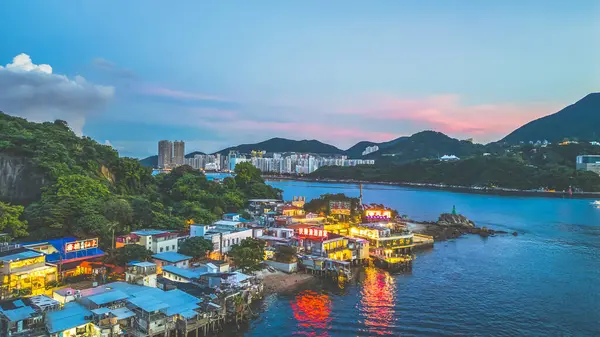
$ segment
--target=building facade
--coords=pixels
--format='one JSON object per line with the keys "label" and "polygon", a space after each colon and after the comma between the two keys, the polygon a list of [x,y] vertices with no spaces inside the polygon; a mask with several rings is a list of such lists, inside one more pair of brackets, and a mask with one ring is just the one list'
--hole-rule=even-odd
{"label": "building facade", "polygon": [[182,141],[175,141],[173,144],[173,166],[175,167],[179,166],[184,165],[185,149],[185,143]]}
{"label": "building facade", "polygon": [[178,233],[161,230],[154,230],[147,229],[143,230],[135,231],[129,234],[120,236],[116,238],[116,248],[119,248],[129,244],[136,244],[144,246],[155,254],[166,252],[177,252],[179,243],[179,235]]}
{"label": "building facade", "polygon": [[580,155],[576,157],[576,170],[590,171],[600,175],[600,155]]}
{"label": "building facade", "polygon": [[160,169],[171,168],[173,153],[173,143],[168,140],[161,140],[158,144],[158,168]]}

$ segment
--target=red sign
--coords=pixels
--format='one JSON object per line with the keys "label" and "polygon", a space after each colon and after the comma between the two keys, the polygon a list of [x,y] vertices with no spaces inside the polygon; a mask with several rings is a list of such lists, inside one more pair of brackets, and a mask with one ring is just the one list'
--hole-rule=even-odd
{"label": "red sign", "polygon": [[95,238],[93,239],[82,240],[78,241],[72,242],[65,244],[65,252],[70,253],[68,252],[73,252],[87,249],[92,248],[97,248],[98,246],[98,239]]}
{"label": "red sign", "polygon": [[298,228],[298,234],[307,236],[320,237],[327,237],[327,231],[323,230],[324,229],[312,228]]}

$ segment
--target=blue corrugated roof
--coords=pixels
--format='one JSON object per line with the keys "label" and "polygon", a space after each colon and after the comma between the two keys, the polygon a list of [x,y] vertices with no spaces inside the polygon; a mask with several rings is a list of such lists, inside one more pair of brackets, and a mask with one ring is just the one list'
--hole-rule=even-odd
{"label": "blue corrugated roof", "polygon": [[17,253],[0,257],[0,261],[4,261],[6,262],[32,258],[44,255],[40,252],[29,250],[26,251],[24,251]]}
{"label": "blue corrugated roof", "polygon": [[132,232],[134,234],[142,236],[158,235],[159,234],[167,233],[169,231],[161,230],[146,229],[144,230],[140,230]]}
{"label": "blue corrugated roof", "polygon": [[154,296],[150,295],[138,297],[131,297],[128,301],[132,304],[147,312],[152,312],[169,308],[169,304],[163,302],[158,299]]}
{"label": "blue corrugated roof", "polygon": [[166,266],[162,268],[164,273],[164,271],[166,271],[173,274],[189,279],[197,278],[204,274],[208,272],[207,268],[203,267],[196,268],[192,269],[187,269],[181,268],[174,266],[170,265],[172,266]]}
{"label": "blue corrugated roof", "polygon": [[63,263],[68,260],[82,258],[86,258],[104,255],[104,251],[98,248],[92,248],[84,249],[79,251],[66,253],[65,250],[65,244],[80,240],[73,237],[68,237],[66,238],[55,239],[49,240],[39,241],[23,243],[22,246],[29,246],[42,244],[47,243],[55,248],[58,252],[46,255],[46,261],[52,263],[58,263],[62,261]]}
{"label": "blue corrugated roof", "polygon": [[130,310],[126,307],[123,307],[112,310],[111,309],[111,313],[116,316],[117,319],[120,320],[135,316],[135,314]]}
{"label": "blue corrugated roof", "polygon": [[101,315],[111,312],[112,311],[108,308],[102,307],[100,308],[91,310],[94,314]]}
{"label": "blue corrugated roof", "polygon": [[191,259],[191,258],[192,257],[181,254],[174,252],[162,252],[164,253],[159,253],[152,256],[153,258],[173,263]]}
{"label": "blue corrugated roof", "polygon": [[116,301],[127,299],[129,296],[126,294],[118,290],[112,290],[114,291],[110,291],[103,293],[87,297],[88,300],[99,306],[110,303]]}
{"label": "blue corrugated roof", "polygon": [[76,302],[70,302],[65,304],[62,310],[49,312],[46,317],[46,326],[50,334],[61,332],[73,328],[78,327],[92,321],[86,318],[86,316],[91,316],[91,311],[82,306]]}
{"label": "blue corrugated roof", "polygon": [[11,310],[4,310],[0,309],[0,312],[6,316],[8,320],[12,322],[16,322],[31,318],[35,311],[34,309],[28,306],[24,306]]}

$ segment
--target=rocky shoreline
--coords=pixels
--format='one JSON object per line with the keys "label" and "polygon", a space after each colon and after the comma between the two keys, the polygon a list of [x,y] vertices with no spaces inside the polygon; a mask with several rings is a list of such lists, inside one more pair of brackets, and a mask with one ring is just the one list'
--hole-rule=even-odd
{"label": "rocky shoreline", "polygon": [[[415,225],[413,232],[420,234],[428,235],[433,237],[435,241],[443,241],[460,237],[467,234],[475,234],[482,237],[486,237],[504,234],[510,234],[505,231],[495,230],[485,227],[477,227],[474,222],[462,215],[456,214],[445,213],[440,215],[440,216],[436,222],[420,222],[410,221],[411,224]],[[512,235],[517,236],[518,232],[513,232]]]}

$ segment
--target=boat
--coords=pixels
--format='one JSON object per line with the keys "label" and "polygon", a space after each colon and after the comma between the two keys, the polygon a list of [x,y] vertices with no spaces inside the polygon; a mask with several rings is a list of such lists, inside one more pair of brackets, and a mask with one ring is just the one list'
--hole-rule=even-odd
{"label": "boat", "polygon": [[600,206],[600,200],[597,200],[590,203],[595,206]]}

